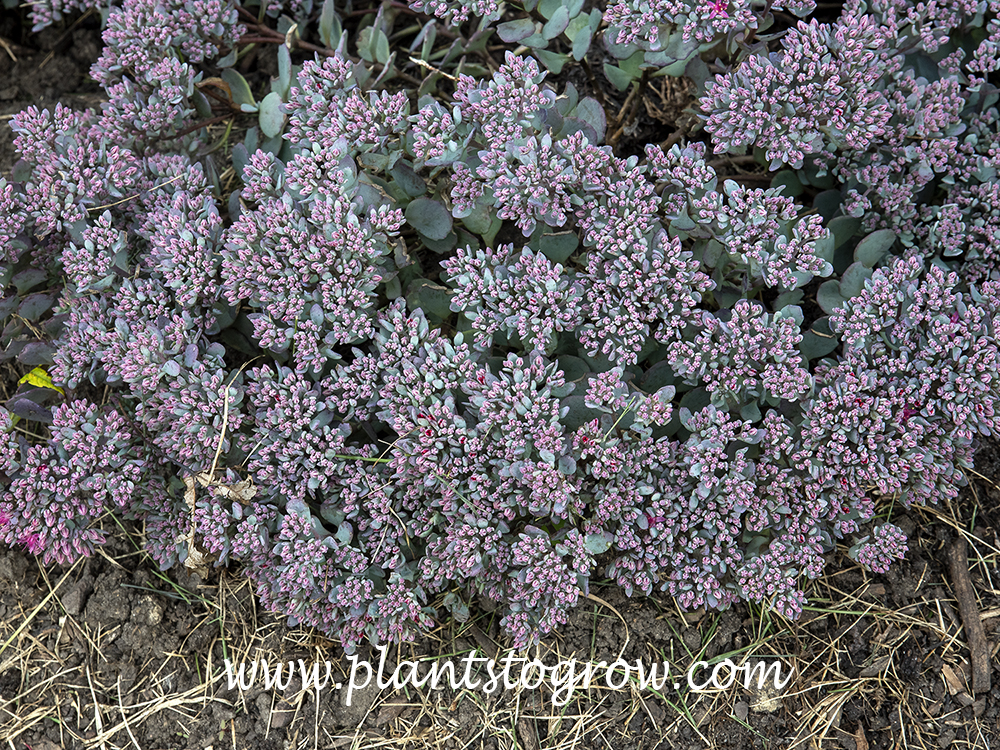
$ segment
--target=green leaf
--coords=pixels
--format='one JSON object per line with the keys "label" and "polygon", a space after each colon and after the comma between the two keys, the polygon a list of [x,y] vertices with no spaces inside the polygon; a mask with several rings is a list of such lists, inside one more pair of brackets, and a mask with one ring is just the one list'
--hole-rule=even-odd
{"label": "green leaf", "polygon": [[794,171],[790,170],[782,170],[775,174],[770,183],[770,188],[784,187],[782,194],[787,197],[796,197],[802,194],[803,190],[803,186]]}
{"label": "green leaf", "polygon": [[416,198],[407,207],[405,211],[405,218],[418,232],[433,240],[444,240],[451,231],[453,222],[451,215],[441,202],[428,198]]}
{"label": "green leaf", "polygon": [[254,153],[258,149],[259,131],[258,127],[254,126],[248,129],[244,137],[243,145],[248,153]]}
{"label": "green leaf", "polygon": [[700,57],[696,56],[686,63],[684,75],[694,81],[698,91],[704,91],[706,82],[712,77],[707,65]]}
{"label": "green leaf", "polygon": [[21,294],[31,289],[47,280],[48,274],[44,271],[34,268],[28,268],[14,275],[11,281],[15,286],[19,294]]}
{"label": "green leaf", "polygon": [[432,239],[422,234],[417,233],[427,248],[438,254],[443,254],[451,252],[456,246],[458,241],[458,236],[456,232],[452,231],[443,239],[439,240]]}
{"label": "green leaf", "polygon": [[572,382],[578,380],[585,375],[590,372],[590,368],[584,360],[579,357],[571,355],[562,355],[557,358],[558,367],[563,373],[566,382]]}
{"label": "green leaf", "polygon": [[390,169],[390,174],[396,183],[408,197],[418,197],[424,195],[427,191],[426,182],[414,171],[410,165],[403,161],[399,161]]}
{"label": "green leaf", "polygon": [[319,32],[320,38],[324,46],[332,49],[337,47],[341,33],[341,26],[339,18],[335,11],[333,0],[324,0],[320,17],[319,26]]}
{"label": "green leaf", "polygon": [[545,49],[548,45],[548,41],[539,33],[534,33],[521,41],[520,43],[533,49]]}
{"label": "green leaf", "polygon": [[633,54],[619,63],[619,67],[626,73],[630,75],[633,79],[638,79],[641,75],[642,71],[641,69],[644,62],[646,53],[642,50],[638,50]]}
{"label": "green leaf", "polygon": [[473,250],[479,250],[482,246],[479,238],[464,229],[460,228],[456,231],[457,241],[456,246],[467,247],[471,248]]}
{"label": "green leaf", "polygon": [[833,234],[835,242],[835,248],[839,248],[851,240],[861,226],[861,219],[848,216],[839,216],[834,218],[828,223],[828,227]]}
{"label": "green leaf", "polygon": [[606,130],[607,123],[605,110],[597,100],[591,97],[586,97],[577,105],[575,116],[582,120],[593,128],[597,134],[599,142],[603,141]]}
{"label": "green leaf", "polygon": [[815,360],[826,356],[833,352],[837,347],[839,343],[836,337],[828,338],[819,336],[812,331],[808,331],[803,334],[802,340],[799,345],[799,349],[803,357],[807,360]]}
{"label": "green leaf", "polygon": [[592,421],[601,417],[603,412],[597,410],[587,406],[585,402],[585,396],[581,394],[575,394],[565,397],[561,402],[561,408],[568,407],[568,412],[560,420],[568,429],[575,430]]}
{"label": "green leaf", "polygon": [[703,409],[711,404],[711,397],[706,387],[700,386],[689,391],[681,398],[680,407],[688,409],[693,415],[698,413]]}
{"label": "green leaf", "polygon": [[389,164],[389,155],[384,153],[372,152],[365,152],[358,155],[358,160],[363,166],[375,171],[380,172],[386,169]]}
{"label": "green leaf", "polygon": [[557,462],[557,467],[561,473],[571,476],[576,472],[576,460],[571,456],[567,455],[562,455]]}
{"label": "green leaf", "polygon": [[216,66],[220,68],[228,68],[235,64],[237,57],[238,49],[234,47],[226,56],[216,61]]}
{"label": "green leaf", "polygon": [[6,403],[7,410],[12,414],[27,421],[42,422],[47,424],[52,422],[51,411],[38,404],[26,395],[22,394],[17,394]]}
{"label": "green leaf", "polygon": [[494,216],[491,224],[488,230],[484,233],[482,235],[484,242],[489,246],[493,246],[495,241],[496,237],[503,225],[503,220],[496,216]]}
{"label": "green leaf", "polygon": [[13,181],[22,183],[29,180],[33,172],[33,168],[32,163],[24,159],[19,159],[12,168],[10,177]]}
{"label": "green leaf", "polygon": [[720,308],[727,309],[731,308],[738,300],[743,298],[743,294],[741,290],[735,287],[724,285],[720,285],[714,292],[715,300]]}
{"label": "green leaf", "polygon": [[481,205],[477,204],[468,215],[461,219],[464,224],[472,233],[483,235],[489,232],[493,221],[493,217],[490,208],[485,205]]}
{"label": "green leaf", "polygon": [[238,72],[230,67],[222,70],[220,76],[229,86],[235,104],[239,105],[242,111],[247,112],[257,112],[257,105],[250,88],[244,77]]}
{"label": "green leaf", "polygon": [[821,358],[833,352],[839,344],[839,339],[830,329],[828,317],[823,317],[814,322],[811,330],[804,333],[803,338],[799,345],[799,349],[804,357],[809,360]]}
{"label": "green leaf", "polygon": [[[605,29],[603,39],[604,47],[611,56],[618,60],[625,59],[634,54],[639,47],[633,42],[622,44],[616,42],[612,42],[611,39],[621,37],[619,27],[610,26]],[[592,19],[594,12],[600,13],[600,9],[596,8],[591,13]]]}
{"label": "green leaf", "polygon": [[424,27],[421,34],[425,34],[421,43],[421,59],[427,61],[433,49],[436,39],[437,32],[436,29],[436,20],[432,18]]}
{"label": "green leaf", "polygon": [[787,306],[794,305],[799,305],[804,297],[804,293],[802,289],[797,289],[783,293],[776,298],[772,304],[774,309],[779,310]]}
{"label": "green leaf", "polygon": [[854,256],[855,261],[859,262],[869,269],[874,267],[888,252],[896,242],[897,236],[892,229],[881,229],[870,234],[860,241],[855,249]]}
{"label": "green leaf", "polygon": [[613,85],[620,91],[625,91],[632,82],[632,76],[615,66],[608,63],[604,63],[603,68],[604,74]]}
{"label": "green leaf", "polygon": [[856,296],[862,292],[864,288],[864,282],[872,277],[872,269],[865,267],[861,262],[855,262],[846,270],[841,279],[840,284],[840,292],[844,297],[849,299]]}
{"label": "green leaf", "polygon": [[543,63],[547,69],[555,75],[559,75],[562,71],[562,68],[569,59],[567,55],[561,54],[539,49],[534,49],[535,56]]}
{"label": "green leaf", "polygon": [[564,263],[578,247],[579,239],[575,231],[542,235],[539,244],[539,251],[554,263]]}
{"label": "green leaf", "polygon": [[751,402],[744,405],[740,410],[740,418],[746,421],[755,422],[760,421],[762,417],[759,406],[756,402]]}
{"label": "green leaf", "polygon": [[590,12],[589,19],[589,23],[592,35],[596,33],[603,19],[603,12],[598,8],[593,8]]}
{"label": "green leaf", "polygon": [[836,280],[828,280],[819,287],[816,298],[819,305],[827,315],[831,314],[845,302],[845,296],[842,294],[840,282]]}
{"label": "green leaf", "polygon": [[569,9],[565,6],[561,6],[555,12],[550,19],[544,26],[541,33],[546,40],[550,40],[554,39],[564,32],[569,24],[570,18]]}
{"label": "green leaf", "polygon": [[19,307],[18,314],[27,321],[33,322],[37,321],[44,313],[51,309],[55,302],[55,296],[42,293],[34,293],[24,297]]}
{"label": "green leaf", "polygon": [[813,206],[823,218],[824,222],[829,222],[840,207],[842,200],[842,196],[840,190],[826,190],[816,195],[813,202]]}
{"label": "green leaf", "polygon": [[35,341],[27,344],[21,350],[17,356],[17,360],[23,364],[30,366],[45,365],[51,365],[54,361],[55,348],[44,342]]}
{"label": "green leaf", "polygon": [[535,22],[529,18],[523,18],[503,23],[497,27],[497,33],[504,42],[509,43],[517,43],[535,33]]}
{"label": "green leaf", "polygon": [[776,311],[774,316],[775,320],[782,319],[791,318],[795,320],[797,326],[801,327],[804,320],[804,315],[799,305],[795,304],[788,304],[783,306]]}
{"label": "green leaf", "polygon": [[374,63],[373,48],[373,42],[374,26],[368,26],[358,32],[358,40],[357,42],[358,52],[362,59],[370,63]]}
{"label": "green leaf", "polygon": [[675,374],[668,362],[663,360],[654,365],[638,380],[637,385],[643,391],[650,394],[656,393],[661,388],[670,385],[674,385],[676,381]]}
{"label": "green leaf", "polygon": [[380,29],[375,36],[375,40],[374,57],[377,62],[383,65],[388,63],[390,56],[389,41],[385,33]]}
{"label": "green leaf", "polygon": [[820,169],[813,157],[807,157],[803,163],[803,167],[798,172],[800,179],[804,185],[810,185],[822,190],[833,189],[836,184],[828,172],[821,176],[819,173]]}
{"label": "green leaf", "polygon": [[562,96],[558,98],[556,105],[556,111],[560,114],[565,117],[577,107],[579,100],[579,94],[576,88],[571,82],[567,82],[566,87]]}
{"label": "green leaf", "polygon": [[17,295],[12,295],[4,299],[0,300],[0,322],[4,321],[17,310],[20,299]]}
{"label": "green leaf", "polygon": [[231,155],[234,169],[237,175],[241,180],[245,180],[244,175],[244,171],[249,162],[249,154],[248,147],[243,143],[239,143],[234,146]]}
{"label": "green leaf", "polygon": [[593,31],[589,22],[589,18],[585,16],[577,16],[571,23],[567,30],[566,34],[572,41],[572,56],[578,63],[585,58],[590,46],[593,36]]}
{"label": "green leaf", "polygon": [[428,317],[434,317],[442,320],[447,318],[451,313],[450,304],[454,292],[427,279],[415,279],[409,286],[407,292],[407,302],[410,309],[420,307]]}
{"label": "green leaf", "polygon": [[553,16],[562,5],[563,0],[540,0],[538,7],[538,11],[544,18],[549,19]]}
{"label": "green leaf", "polygon": [[280,134],[284,125],[286,116],[281,107],[282,103],[282,97],[277,93],[272,91],[260,102],[258,117],[260,128],[263,134],[269,138],[276,136]]}
{"label": "green leaf", "polygon": [[272,83],[272,90],[278,93],[283,100],[287,99],[291,87],[292,71],[292,65],[289,51],[286,45],[280,45],[277,50],[278,76]]}
{"label": "green leaf", "polygon": [[679,77],[684,76],[688,66],[689,61],[685,59],[681,59],[669,64],[668,64],[656,71],[651,77],[654,78],[669,76],[667,77]]}
{"label": "green leaf", "polygon": [[590,554],[594,555],[598,555],[610,549],[614,538],[608,533],[602,533],[598,534],[592,533],[586,535],[584,541],[585,547]]}
{"label": "green leaf", "polygon": [[206,119],[212,117],[212,113],[211,104],[206,96],[202,91],[195,89],[192,93],[191,98],[195,106],[195,110],[199,117]]}

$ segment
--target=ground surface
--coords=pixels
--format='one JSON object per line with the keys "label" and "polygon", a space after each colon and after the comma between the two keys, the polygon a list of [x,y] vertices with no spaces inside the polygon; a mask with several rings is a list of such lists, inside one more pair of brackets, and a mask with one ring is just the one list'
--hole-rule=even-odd
{"label": "ground surface", "polygon": [[[566,707],[552,707],[548,689],[483,692],[362,690],[347,707],[341,691],[304,692],[297,678],[285,689],[227,690],[222,660],[333,661],[335,673],[350,666],[339,647],[310,631],[289,628],[260,610],[239,571],[221,571],[203,582],[180,571],[159,572],[141,552],[141,529],[117,530],[100,555],[70,567],[43,568],[22,550],[0,549],[0,738],[11,748],[289,748],[379,747],[490,748],[785,748],[790,747],[895,748],[1000,747],[1000,449],[987,442],[978,455],[971,486],[951,508],[891,509],[891,519],[910,534],[910,556],[883,576],[866,574],[839,550],[831,554],[826,576],[809,588],[810,607],[796,624],[742,605],[724,613],[681,614],[670,599],[627,599],[619,591],[594,585],[593,595],[538,652],[548,662],[573,657],[585,661],[669,662],[677,673],[699,660],[776,660],[795,668],[795,678],[779,696],[734,688],[702,693],[669,689],[660,694],[603,688],[577,693]],[[75,26],[29,36],[10,14],[0,17],[0,105],[0,117],[30,105],[95,106],[102,92],[86,75],[101,46],[96,17]],[[960,534],[968,538],[970,573],[993,664],[992,693],[972,694],[968,651],[946,552]],[[475,610],[469,624],[449,624],[415,645],[390,652],[390,664],[419,657],[460,659],[474,647],[492,656],[506,652],[493,615]],[[643,142],[669,137],[684,105],[686,85],[672,80],[649,90],[631,133],[622,133],[622,149],[638,152]],[[0,174],[7,175],[15,159],[6,116],[0,123]],[[5,364],[0,385],[8,394],[21,371]],[[377,663],[378,655],[363,651],[358,657]]]}

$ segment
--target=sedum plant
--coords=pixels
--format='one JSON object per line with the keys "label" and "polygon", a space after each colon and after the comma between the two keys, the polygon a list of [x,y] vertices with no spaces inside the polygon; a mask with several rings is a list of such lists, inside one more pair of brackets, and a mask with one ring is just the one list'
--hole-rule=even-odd
{"label": "sedum plant", "polygon": [[[54,562],[68,562],[102,544],[101,518],[108,512],[144,523],[147,549],[162,568],[239,566],[269,608],[340,640],[345,649],[415,638],[443,618],[466,619],[477,600],[491,603],[514,647],[525,647],[559,627],[598,575],[634,596],[666,593],[687,609],[753,600],[795,618],[837,544],[870,570],[881,571],[905,552],[906,538],[875,502],[888,495],[905,505],[955,497],[979,436],[997,434],[1000,281],[992,264],[989,217],[995,114],[986,45],[962,69],[948,30],[994,28],[988,11],[944,13],[902,4],[852,7],[836,24],[803,23],[787,34],[773,57],[752,44],[756,6],[643,9],[656,33],[635,44],[644,57],[679,34],[692,61],[741,27],[746,33],[700,104],[709,137],[619,155],[605,142],[607,111],[571,83],[551,85],[552,61],[508,50],[495,70],[478,69],[462,57],[488,51],[456,36],[438,51],[433,20],[420,24],[410,50],[433,69],[424,80],[408,81],[389,43],[393,9],[372,10],[370,23],[347,30],[331,4],[286,6],[323,44],[307,43],[280,8],[128,0],[108,15],[103,55],[93,71],[110,96],[99,112],[27,109],[13,119],[21,162],[0,188],[2,356],[32,370],[3,410],[0,468],[12,489],[0,502],[0,537]],[[752,147],[781,173],[771,187],[750,187],[719,176],[706,155]],[[275,43],[278,73],[262,96],[234,66],[246,45]],[[561,6],[538,4],[552,41],[572,26]],[[243,122],[247,135],[211,143],[205,125],[223,120]],[[32,443],[19,427],[21,421],[50,424],[48,440]],[[960,169],[933,160],[941,148],[959,148]],[[878,187],[904,172],[913,178],[892,194]],[[218,169],[212,150],[230,150],[232,171]],[[451,22],[449,5],[421,7]],[[504,21],[500,38],[522,33]],[[614,6],[622,20],[639,9]]]}

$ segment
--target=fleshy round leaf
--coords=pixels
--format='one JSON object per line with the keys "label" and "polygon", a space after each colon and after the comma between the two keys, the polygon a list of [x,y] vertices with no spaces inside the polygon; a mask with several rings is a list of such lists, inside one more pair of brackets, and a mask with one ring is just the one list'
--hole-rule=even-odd
{"label": "fleshy round leaf", "polygon": [[53,356],[56,350],[52,346],[44,342],[36,342],[27,343],[17,356],[18,361],[28,366],[51,365],[54,361]]}
{"label": "fleshy round leaf", "polygon": [[580,394],[577,394],[568,396],[561,401],[561,408],[569,407],[566,415],[562,417],[561,423],[571,430],[575,430],[587,423],[602,416],[603,412],[587,406],[585,402],[585,396]]}
{"label": "fleshy round leaf", "polygon": [[835,280],[828,280],[821,285],[817,292],[817,302],[822,309],[828,315],[841,306],[847,300],[841,291],[840,282]]}
{"label": "fleshy round leaf", "polygon": [[584,360],[578,357],[571,355],[563,355],[558,358],[558,366],[563,373],[565,381],[570,382],[578,380],[586,374],[590,372],[590,368]]}
{"label": "fleshy round leaf", "polygon": [[282,101],[281,96],[275,92],[271,92],[261,102],[259,108],[259,124],[262,132],[269,138],[276,136],[281,133],[285,121],[286,115],[281,109]]}
{"label": "fleshy round leaf", "polygon": [[14,275],[12,281],[19,293],[23,293],[46,281],[48,274],[44,271],[34,268],[28,268]]}
{"label": "fleshy round leaf", "polygon": [[454,292],[427,279],[416,279],[409,286],[407,296],[407,303],[411,309],[418,307],[422,309],[427,316],[444,319],[451,315],[451,302]]}
{"label": "fleshy round leaf", "polygon": [[839,216],[831,220],[828,225],[829,229],[834,236],[835,248],[839,248],[852,239],[861,225],[861,220],[857,218],[848,216]]}
{"label": "fleshy round leaf", "polygon": [[788,197],[796,197],[802,194],[803,187],[795,172],[791,170],[783,170],[774,175],[770,184],[770,188],[783,187],[782,194]]}
{"label": "fleshy round leaf", "polygon": [[855,261],[862,263],[865,267],[871,269],[885,256],[896,242],[897,236],[892,229],[882,229],[873,232],[860,241],[854,252]]}
{"label": "fleshy round leaf", "polygon": [[800,352],[807,360],[819,359],[833,352],[839,344],[839,338],[831,330],[828,317],[823,317],[814,322],[812,330],[804,332],[802,340],[799,345]]}
{"label": "fleshy round leaf", "polygon": [[606,76],[611,83],[620,91],[625,91],[632,82],[632,76],[619,68],[608,63],[604,63],[603,69]]}
{"label": "fleshy round leaf", "polygon": [[831,189],[818,193],[814,199],[813,204],[825,222],[830,221],[842,203],[843,197],[840,191]]}
{"label": "fleshy round leaf", "polygon": [[402,161],[398,161],[389,172],[397,185],[410,197],[416,197],[424,195],[427,191],[426,182],[409,165]]}
{"label": "fleshy round leaf", "polygon": [[25,297],[21,303],[18,313],[22,318],[32,322],[37,321],[46,311],[50,310],[55,302],[55,296],[41,293],[34,293]]}
{"label": "fleshy round leaf", "polygon": [[339,44],[341,33],[341,26],[339,18],[335,11],[333,0],[324,0],[321,13],[319,25],[319,30],[320,38],[325,47],[330,48],[335,48]]}
{"label": "fleshy round leaf", "polygon": [[497,27],[497,33],[504,42],[509,43],[514,43],[519,42],[535,33],[535,22],[529,18],[522,18],[516,20],[503,23]]}
{"label": "fleshy round leaf", "polygon": [[245,78],[238,72],[231,68],[227,68],[221,71],[220,77],[229,85],[234,104],[240,105],[242,111],[249,112],[256,111],[257,105],[250,88]]}
{"label": "fleshy round leaf", "polygon": [[596,132],[598,137],[598,141],[603,141],[607,124],[606,114],[604,109],[597,100],[591,97],[585,97],[578,105],[576,111],[576,117],[582,120],[593,127]]}
{"label": "fleshy round leaf", "polygon": [[536,49],[534,53],[547,69],[555,75],[559,75],[562,71],[562,69],[569,58],[567,55],[562,54],[539,49]]}
{"label": "fleshy round leaf", "polygon": [[579,238],[576,232],[562,232],[562,233],[542,235],[539,245],[540,251],[550,260],[557,263],[564,263],[576,249],[579,243]]}
{"label": "fleshy round leaf", "polygon": [[408,205],[405,211],[405,217],[408,223],[423,235],[432,240],[444,240],[451,231],[453,221],[451,215],[441,202],[428,198],[417,198]]}
{"label": "fleshy round leaf", "polygon": [[6,404],[6,409],[12,414],[24,420],[49,424],[53,421],[50,409],[40,405],[25,395],[19,394],[11,398]]}
{"label": "fleshy round leaf", "polygon": [[862,263],[856,262],[849,267],[842,276],[840,283],[840,292],[847,299],[857,296],[864,288],[865,281],[871,278],[873,272],[870,268],[866,268]]}
{"label": "fleshy round leaf", "polygon": [[557,37],[565,31],[569,23],[570,19],[569,9],[564,6],[560,6],[555,12],[543,28],[542,33],[545,39],[551,40]]}

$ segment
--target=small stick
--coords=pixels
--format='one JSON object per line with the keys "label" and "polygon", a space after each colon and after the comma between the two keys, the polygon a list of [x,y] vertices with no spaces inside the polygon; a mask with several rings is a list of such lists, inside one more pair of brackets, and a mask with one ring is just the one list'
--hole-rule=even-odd
{"label": "small stick", "polygon": [[14,63],[18,63],[18,60],[13,51],[10,45],[0,36],[0,46],[6,53]]}
{"label": "small stick", "polygon": [[[626,127],[633,121],[643,97],[648,80],[648,69],[642,71],[642,77],[637,84],[633,86],[629,95],[622,107],[616,120],[615,129],[612,134],[607,140],[607,144],[614,147],[624,133]],[[627,106],[629,111],[625,114]]]}
{"label": "small stick", "polygon": [[990,648],[985,636],[968,568],[968,543],[964,536],[960,535],[950,548],[950,568],[953,590],[958,601],[961,617],[965,630],[971,656],[972,672],[972,686],[975,693],[989,692],[991,688]]}

